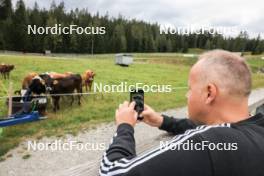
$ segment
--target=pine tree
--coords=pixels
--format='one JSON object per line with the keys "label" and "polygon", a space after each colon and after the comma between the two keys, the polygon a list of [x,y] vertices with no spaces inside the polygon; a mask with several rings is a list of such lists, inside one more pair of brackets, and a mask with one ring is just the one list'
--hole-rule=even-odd
{"label": "pine tree", "polygon": [[12,13],[12,4],[11,0],[0,0],[0,20],[4,20],[11,17]]}
{"label": "pine tree", "polygon": [[206,42],[205,47],[206,50],[210,50],[212,48],[211,43],[212,42],[208,39]]}
{"label": "pine tree", "polygon": [[18,2],[17,0],[16,8],[13,19],[13,25],[12,27],[13,31],[12,42],[14,45],[14,50],[23,51],[27,51],[28,46],[28,42],[27,25],[27,14],[24,2],[23,0],[19,0]]}

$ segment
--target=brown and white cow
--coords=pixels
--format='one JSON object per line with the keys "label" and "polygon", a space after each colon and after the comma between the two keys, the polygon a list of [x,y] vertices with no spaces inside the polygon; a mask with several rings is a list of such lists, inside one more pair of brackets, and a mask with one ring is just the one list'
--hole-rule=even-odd
{"label": "brown and white cow", "polygon": [[89,69],[85,71],[82,76],[82,86],[84,86],[86,90],[87,93],[88,89],[88,87],[90,92],[91,90],[92,84],[94,79],[95,73],[95,72]]}

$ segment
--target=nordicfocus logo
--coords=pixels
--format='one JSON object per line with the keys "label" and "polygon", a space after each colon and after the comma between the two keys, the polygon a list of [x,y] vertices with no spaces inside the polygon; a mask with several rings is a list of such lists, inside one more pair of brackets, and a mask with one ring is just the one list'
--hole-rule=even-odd
{"label": "nordicfocus logo", "polygon": [[28,141],[27,150],[30,151],[75,151],[73,150],[80,151],[91,151],[106,150],[107,147],[105,143],[90,142],[84,143],[76,141],[66,141],[56,140],[52,142],[45,142]]}
{"label": "nordicfocus logo", "polygon": [[28,35],[32,34],[37,35],[47,35],[45,34],[60,35],[62,34],[67,35],[76,34],[80,35],[84,34],[91,35],[102,35],[106,34],[106,28],[102,26],[96,27],[92,26],[82,27],[75,25],[63,26],[60,24],[56,24],[53,26],[44,26],[46,27],[33,25],[28,25],[27,29],[27,33]]}
{"label": "nordicfocus logo", "polygon": [[126,82],[121,82],[120,84],[116,84],[112,85],[100,83],[94,83],[93,86],[93,91],[96,92],[103,92],[107,93],[120,92],[130,92],[135,89],[141,89],[145,92],[163,93],[167,93],[172,92],[172,85],[158,85],[160,84],[152,85],[147,85],[142,83],[138,83],[131,85],[130,85]]}
{"label": "nordicfocus logo", "polygon": [[168,148],[166,149],[173,150],[208,150],[229,151],[234,151],[238,150],[238,144],[236,143],[213,143],[209,141],[194,142],[193,140],[187,140],[186,142],[177,144],[171,143],[168,141],[165,142],[161,141],[160,142],[160,148],[163,149]]}
{"label": "nordicfocus logo", "polygon": [[247,31],[246,30],[235,27],[215,26],[206,25],[200,26],[199,27],[191,25],[185,26],[170,26],[160,25],[160,34],[164,34],[168,35],[168,34],[172,35],[176,34],[177,35],[184,35],[197,34],[195,35],[203,34],[203,35],[208,33],[212,35],[219,34],[223,35],[226,34],[238,34],[242,31],[243,32]]}

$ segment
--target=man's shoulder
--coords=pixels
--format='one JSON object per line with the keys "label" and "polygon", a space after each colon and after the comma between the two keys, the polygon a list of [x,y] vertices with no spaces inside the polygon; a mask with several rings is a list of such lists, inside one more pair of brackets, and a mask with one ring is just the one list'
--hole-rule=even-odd
{"label": "man's shoulder", "polygon": [[220,140],[227,136],[230,136],[235,135],[236,132],[237,134],[236,130],[232,128],[230,124],[226,123],[225,124],[213,125],[200,125],[193,129],[186,130],[183,134],[178,135],[175,137],[179,136],[181,136],[177,138],[184,138],[191,139],[197,141],[209,140],[220,139]]}
{"label": "man's shoulder", "polygon": [[251,123],[247,124],[230,124],[229,123],[225,124],[212,126],[208,126],[209,129],[197,135],[202,140],[206,140],[218,142],[228,142],[232,141],[245,144],[254,142],[264,145],[264,129],[263,127],[256,124]]}
{"label": "man's shoulder", "polygon": [[203,140],[221,141],[229,139],[229,138],[234,139],[234,137],[239,135],[239,133],[242,133],[238,130],[233,128],[231,124],[226,124],[224,125],[218,125],[212,126],[214,127],[209,126],[209,129],[198,135]]}

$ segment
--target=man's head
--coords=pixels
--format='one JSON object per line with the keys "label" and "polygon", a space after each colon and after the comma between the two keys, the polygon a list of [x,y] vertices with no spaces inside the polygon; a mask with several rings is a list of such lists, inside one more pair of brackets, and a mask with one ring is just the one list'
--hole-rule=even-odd
{"label": "man's head", "polygon": [[248,97],[251,91],[251,75],[250,70],[243,58],[236,54],[222,50],[214,50],[205,53],[200,56],[196,64],[191,69],[189,77],[189,90],[187,94],[188,100],[188,109],[190,118],[196,121],[209,124],[219,121],[233,121],[229,119],[232,113],[238,115],[244,114],[248,112],[247,107],[247,103]]}

